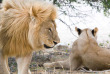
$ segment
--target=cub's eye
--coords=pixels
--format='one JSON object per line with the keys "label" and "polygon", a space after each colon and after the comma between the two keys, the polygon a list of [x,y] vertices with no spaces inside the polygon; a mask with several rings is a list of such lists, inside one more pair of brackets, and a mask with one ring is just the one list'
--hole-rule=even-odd
{"label": "cub's eye", "polygon": [[93,33],[95,33],[93,29],[92,31],[92,35],[95,36],[95,34]]}

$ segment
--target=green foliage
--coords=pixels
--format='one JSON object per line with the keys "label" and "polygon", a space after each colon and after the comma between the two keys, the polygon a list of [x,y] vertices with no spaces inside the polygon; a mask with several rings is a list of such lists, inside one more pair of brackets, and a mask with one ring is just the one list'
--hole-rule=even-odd
{"label": "green foliage", "polygon": [[103,46],[104,46],[104,43],[101,43],[98,45]]}
{"label": "green foliage", "polygon": [[[76,2],[78,0],[62,0],[64,1],[60,0],[53,0],[53,4],[55,4],[59,7],[63,6],[67,4],[71,4],[72,2]],[[50,0],[50,1],[51,1],[52,0]]]}
{"label": "green foliage", "polygon": [[71,2],[76,2],[76,0],[68,0]]}
{"label": "green foliage", "polygon": [[106,42],[107,43],[109,43],[108,39]]}
{"label": "green foliage", "polygon": [[3,0],[0,0],[0,4],[2,1]]}
{"label": "green foliage", "polygon": [[109,36],[110,38],[110,33]]}
{"label": "green foliage", "polygon": [[[76,2],[80,4],[80,3],[85,1],[85,3],[90,5],[92,8],[96,8],[98,12],[99,11],[103,10],[103,11],[106,16],[110,15],[110,10],[109,12],[110,6],[110,0],[80,0],[82,1],[76,0],[62,0],[64,1],[60,0],[53,0],[53,5],[54,4],[55,4],[59,7],[69,5],[71,5],[72,2]],[[73,4],[73,8],[71,7],[73,9],[74,9],[74,5]],[[52,0],[51,0],[51,1],[52,1]]]}
{"label": "green foliage", "polygon": [[67,54],[69,52],[67,48],[65,51]]}
{"label": "green foliage", "polygon": [[102,0],[103,5],[104,9],[104,11],[108,11],[110,8],[110,0]]}
{"label": "green foliage", "polygon": [[[85,0],[90,6],[97,9],[97,11],[99,11],[103,9],[103,11],[105,15],[106,16],[110,15],[110,10],[109,12],[110,8],[110,0]],[[98,3],[98,5],[96,4],[93,3]]]}

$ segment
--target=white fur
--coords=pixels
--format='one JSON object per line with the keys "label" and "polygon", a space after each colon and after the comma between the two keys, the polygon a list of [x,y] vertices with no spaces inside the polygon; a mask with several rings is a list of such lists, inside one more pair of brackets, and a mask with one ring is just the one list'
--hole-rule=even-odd
{"label": "white fur", "polygon": [[10,74],[8,68],[8,66],[6,60],[8,58],[3,58],[2,54],[1,53],[0,51],[0,74]]}
{"label": "white fur", "polygon": [[17,58],[18,71],[18,74],[30,74],[32,73],[28,70],[31,60],[32,56],[25,56],[27,57]]}

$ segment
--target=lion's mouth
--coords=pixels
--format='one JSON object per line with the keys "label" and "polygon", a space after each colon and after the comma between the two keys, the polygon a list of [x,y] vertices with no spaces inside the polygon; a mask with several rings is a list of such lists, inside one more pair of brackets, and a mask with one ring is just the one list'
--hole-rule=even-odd
{"label": "lion's mouth", "polygon": [[52,48],[54,47],[47,46],[45,43],[44,46],[46,48]]}

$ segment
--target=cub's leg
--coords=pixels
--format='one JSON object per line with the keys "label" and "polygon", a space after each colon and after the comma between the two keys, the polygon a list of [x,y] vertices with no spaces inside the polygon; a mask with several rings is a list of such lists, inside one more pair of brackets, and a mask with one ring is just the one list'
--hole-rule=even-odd
{"label": "cub's leg", "polygon": [[44,63],[44,67],[50,68],[55,67],[67,68],[68,69],[74,70],[80,67],[82,63],[81,59],[78,54],[77,54],[73,53],[75,54],[71,54],[68,59],[64,61],[60,61],[49,63]]}
{"label": "cub's leg", "polygon": [[70,55],[68,59],[64,61],[61,61],[49,63],[44,63],[44,67],[49,67],[47,68],[56,67],[69,68],[69,69],[74,70],[78,68],[82,65],[82,60],[80,56],[80,52],[77,47],[78,47],[77,44],[77,39],[73,44],[72,50]]}
{"label": "cub's leg", "polygon": [[70,66],[68,62],[67,64],[68,60],[64,61],[60,61],[49,63],[44,63],[44,67],[49,68],[56,67],[65,68],[69,68]]}
{"label": "cub's leg", "polygon": [[8,58],[2,56],[2,53],[0,51],[0,74],[10,74],[9,70],[8,69],[7,60]]}
{"label": "cub's leg", "polygon": [[29,55],[24,57],[20,57],[16,59],[18,67],[18,74],[31,74],[30,69],[29,71],[29,66],[32,58],[32,54]]}
{"label": "cub's leg", "polygon": [[78,53],[74,53],[70,55],[71,59],[70,57],[70,68],[71,70],[75,70],[80,67],[82,66],[82,60]]}

